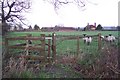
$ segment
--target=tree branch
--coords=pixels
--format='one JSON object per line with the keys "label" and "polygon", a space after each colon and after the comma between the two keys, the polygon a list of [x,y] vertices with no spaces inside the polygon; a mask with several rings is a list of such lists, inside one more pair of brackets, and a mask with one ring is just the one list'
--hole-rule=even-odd
{"label": "tree branch", "polygon": [[9,16],[11,12],[12,7],[14,6],[15,2],[13,2],[10,6],[8,2],[7,2],[8,3],[9,11],[6,17],[5,16],[5,20],[9,19],[10,16]]}
{"label": "tree branch", "polygon": [[2,15],[2,21],[12,23],[16,24],[14,23],[20,22],[26,25],[24,22],[25,19],[23,15],[22,14],[23,12],[27,12],[30,8],[31,7],[31,3],[30,0],[4,0],[2,1],[0,0],[2,2],[0,3],[1,5],[3,1],[4,2],[3,5],[3,7],[1,9],[3,10],[1,14],[0,15],[1,17]]}

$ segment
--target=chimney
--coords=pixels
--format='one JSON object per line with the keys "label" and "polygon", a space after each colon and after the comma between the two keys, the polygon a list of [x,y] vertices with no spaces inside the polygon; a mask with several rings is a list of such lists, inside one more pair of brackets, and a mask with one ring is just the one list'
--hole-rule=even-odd
{"label": "chimney", "polygon": [[87,26],[89,26],[89,23],[87,23]]}
{"label": "chimney", "polygon": [[96,27],[96,23],[94,23],[95,28]]}

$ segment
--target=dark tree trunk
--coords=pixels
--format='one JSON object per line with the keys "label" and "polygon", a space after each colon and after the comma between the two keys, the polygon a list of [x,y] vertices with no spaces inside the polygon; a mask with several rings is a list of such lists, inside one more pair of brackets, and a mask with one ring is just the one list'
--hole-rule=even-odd
{"label": "dark tree trunk", "polygon": [[5,35],[7,31],[7,28],[6,25],[7,27],[6,22],[4,15],[4,7],[3,9],[4,3],[2,1],[2,35]]}

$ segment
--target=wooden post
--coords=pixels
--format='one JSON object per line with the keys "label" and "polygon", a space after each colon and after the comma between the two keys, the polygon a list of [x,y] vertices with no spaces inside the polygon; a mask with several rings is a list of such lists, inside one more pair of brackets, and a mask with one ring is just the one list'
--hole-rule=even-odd
{"label": "wooden post", "polygon": [[[50,50],[51,43],[51,39],[48,39],[48,62],[50,62],[50,56],[51,48]],[[50,33],[49,36],[50,38]]]}
{"label": "wooden post", "polygon": [[77,57],[79,53],[79,35],[77,38]]}
{"label": "wooden post", "polygon": [[101,50],[101,33],[98,33],[98,50]]}
{"label": "wooden post", "polygon": [[41,46],[43,49],[41,52],[40,50],[41,54],[40,52],[41,56],[45,57],[45,34],[41,34],[42,39],[41,42]]}
{"label": "wooden post", "polygon": [[53,56],[53,61],[57,60],[56,59],[56,34],[54,32],[52,35],[52,49],[53,55],[52,58]]}
{"label": "wooden post", "polygon": [[[29,55],[29,50],[27,49],[29,46],[29,41],[31,40],[26,40],[26,55]],[[27,34],[27,37],[31,37],[33,35],[31,34]]]}

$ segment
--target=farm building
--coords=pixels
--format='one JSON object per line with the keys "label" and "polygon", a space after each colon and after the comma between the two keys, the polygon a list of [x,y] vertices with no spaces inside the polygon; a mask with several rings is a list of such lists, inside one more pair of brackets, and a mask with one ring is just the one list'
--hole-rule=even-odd
{"label": "farm building", "polygon": [[93,24],[95,25],[91,25],[88,23],[86,27],[86,30],[94,31],[96,28],[96,23]]}

